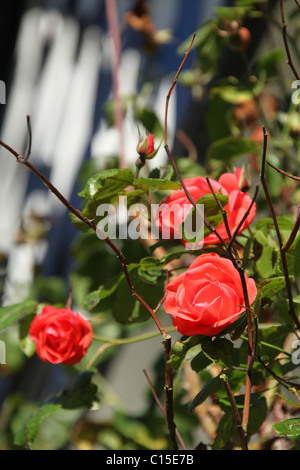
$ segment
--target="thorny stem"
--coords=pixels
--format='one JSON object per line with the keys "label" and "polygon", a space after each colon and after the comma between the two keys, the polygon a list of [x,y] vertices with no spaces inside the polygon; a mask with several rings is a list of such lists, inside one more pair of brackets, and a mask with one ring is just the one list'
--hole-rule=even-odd
{"label": "thorny stem", "polygon": [[[282,32],[284,44],[287,56],[287,63],[290,67],[296,79],[299,81],[300,77],[293,63],[292,58],[290,52],[287,36],[287,24],[285,18],[283,6],[283,0],[279,0],[280,6],[281,21],[282,27]],[[298,2],[296,2],[298,6],[299,6]]]}
{"label": "thorny stem", "polygon": [[[149,377],[146,371],[144,369],[143,371],[145,376],[148,382],[152,392],[155,400],[158,406],[161,410],[166,417],[166,415],[167,413],[159,399],[157,395]],[[176,434],[176,435],[181,444],[183,449],[186,450],[186,447],[177,429],[175,430]]]}
{"label": "thorny stem", "polygon": [[262,166],[260,178],[264,191],[269,209],[274,225],[279,245],[282,267],[285,279],[286,286],[289,305],[289,312],[294,322],[298,329],[300,329],[300,323],[296,314],[293,300],[293,296],[287,264],[286,255],[286,251],[284,248],[281,235],[273,205],[271,200],[265,178],[266,152],[267,154],[267,141],[268,135],[264,126],[263,128],[264,142],[263,147],[263,151]]}
{"label": "thorny stem", "polygon": [[221,377],[222,382],[225,389],[232,408],[233,414],[240,440],[242,449],[244,450],[248,450],[247,440],[244,428],[243,428],[239,412],[229,383],[227,378],[225,374],[224,373]]}
{"label": "thorny stem", "polygon": [[[252,368],[254,360],[254,345],[252,327],[252,319],[247,288],[245,276],[240,260],[236,259],[232,251],[232,242],[229,246],[218,232],[209,222],[205,216],[201,214],[197,205],[187,189],[183,180],[178,170],[174,159],[168,145],[167,138],[167,127],[168,105],[180,72],[194,42],[195,35],[193,35],[190,45],[181,63],[173,81],[166,99],[164,138],[164,146],[170,162],[186,196],[195,209],[195,210],[199,212],[207,228],[216,235],[226,251],[235,268],[236,268],[239,274],[242,286],[244,297],[247,316],[248,338],[248,358],[244,407],[244,411],[242,425],[245,432],[246,432],[249,418],[252,381]],[[247,217],[254,202],[254,199],[245,214],[245,218]],[[255,197],[257,196],[258,187],[256,190]],[[234,233],[235,238],[238,232]],[[245,219],[241,222],[243,223]]]}
{"label": "thorny stem", "polygon": [[[283,253],[284,252],[288,251],[293,242],[294,241],[299,229],[300,225],[300,213],[296,214],[297,217],[296,217],[293,228],[288,239],[286,243],[282,248]],[[285,176],[299,182],[300,181],[300,177],[297,177],[290,174],[276,167],[270,163],[271,162],[266,161],[267,164],[278,172],[284,176]]]}

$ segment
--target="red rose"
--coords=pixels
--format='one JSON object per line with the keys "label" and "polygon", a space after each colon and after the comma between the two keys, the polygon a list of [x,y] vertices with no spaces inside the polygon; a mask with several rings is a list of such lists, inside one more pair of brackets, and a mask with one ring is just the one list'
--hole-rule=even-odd
{"label": "red rose", "polygon": [[[183,336],[200,335],[213,336],[221,332],[227,326],[234,322],[245,309],[242,305],[245,305],[244,295],[240,276],[230,260],[221,257],[215,253],[198,256],[188,269],[168,284],[166,290],[166,298],[164,306],[165,311],[173,316],[173,325]],[[254,302],[257,292],[255,281],[246,277],[247,291],[250,305]]]}
{"label": "red rose", "polygon": [[[214,253],[202,255],[196,258],[189,268],[168,284],[166,288],[166,298],[164,306],[165,311],[173,316],[173,326],[183,335],[201,335],[212,336],[218,334],[226,327],[234,322],[244,310],[245,303],[243,290],[239,274],[230,260],[221,257]],[[255,281],[246,277],[246,283],[250,306],[255,299],[257,292]]]}
{"label": "red rose", "polygon": [[35,343],[37,355],[45,362],[49,363],[71,365],[79,362],[85,354],[92,340],[93,332],[91,325],[82,315],[66,308],[57,308],[50,306],[46,306],[39,315],[34,318],[29,329],[29,334]]}
{"label": "red rose", "polygon": [[[156,223],[165,239],[172,238],[180,239],[179,225],[184,221],[193,206],[188,199],[183,189],[179,189],[172,192],[168,198],[167,198],[160,204],[158,216]],[[205,178],[201,176],[185,179],[184,182],[187,189],[192,197],[196,202],[203,196],[211,192],[208,184]],[[222,194],[227,195],[227,191],[217,182],[211,179],[211,184],[215,193],[217,193],[221,188]]]}
{"label": "red rose", "polygon": [[[222,175],[218,181],[210,180],[215,195],[221,189],[222,195],[228,195],[228,202],[225,207],[229,228],[232,235],[238,226],[240,221],[251,204],[251,198],[247,193],[240,191],[239,184],[238,173],[234,174],[227,173]],[[156,223],[162,234],[163,238],[168,238],[168,233],[170,238],[180,238],[179,227],[193,206],[188,199],[183,189],[175,191],[161,203],[159,212]],[[200,198],[206,194],[211,193],[208,183],[204,177],[200,176],[184,180],[185,186],[196,203]],[[239,233],[246,229],[255,216],[256,210],[256,206],[254,202],[249,214],[240,229]],[[211,233],[197,244],[203,245],[214,244],[220,243],[219,238],[213,233]],[[228,243],[229,239],[224,222],[216,229],[220,236]],[[186,245],[186,241],[182,240],[182,243]],[[170,210],[172,216],[170,218]]]}

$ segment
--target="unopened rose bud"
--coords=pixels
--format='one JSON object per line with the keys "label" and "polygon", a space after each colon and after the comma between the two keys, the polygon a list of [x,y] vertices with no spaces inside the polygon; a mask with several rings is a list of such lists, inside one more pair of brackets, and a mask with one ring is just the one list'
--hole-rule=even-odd
{"label": "unopened rose bud", "polygon": [[137,147],[137,151],[140,156],[140,158],[144,160],[147,159],[151,159],[156,155],[159,148],[159,146],[156,150],[154,147],[154,135],[150,134],[142,140],[140,138]]}

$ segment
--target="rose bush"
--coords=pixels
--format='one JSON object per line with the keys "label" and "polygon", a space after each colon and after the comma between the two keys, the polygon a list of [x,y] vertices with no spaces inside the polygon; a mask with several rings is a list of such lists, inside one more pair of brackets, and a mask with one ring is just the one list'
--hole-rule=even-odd
{"label": "rose bush", "polygon": [[[228,173],[222,174],[218,181],[210,180],[211,185],[215,194],[220,191],[224,196],[228,196],[228,201],[225,207],[229,228],[232,234],[236,229],[251,203],[251,199],[248,193],[240,191],[241,169],[237,169],[234,174]],[[186,218],[192,206],[183,189],[179,189],[172,192],[160,205],[156,223],[164,238],[180,238],[179,226]],[[183,180],[186,187],[192,197],[196,202],[204,195],[211,193],[207,180],[201,176],[196,177]],[[247,228],[254,218],[256,213],[256,205],[254,203],[246,219],[240,228],[239,234]],[[220,243],[219,239],[214,233],[210,233],[199,243],[207,245]],[[226,228],[223,221],[217,229],[218,233],[225,241],[229,240]],[[183,239],[181,243],[186,244]]]}
{"label": "rose bush", "polygon": [[[212,336],[218,334],[237,319],[245,310],[245,303],[243,290],[239,274],[229,259],[225,259],[214,253],[200,255],[195,259],[188,269],[168,284],[166,288],[166,297],[164,308],[167,313],[172,315],[174,327],[183,335],[203,335]],[[254,302],[257,292],[255,280],[245,277],[250,305]]]}
{"label": "rose bush", "polygon": [[29,330],[30,337],[34,340],[36,348],[36,352],[40,359],[48,363],[57,364],[72,365],[79,362],[85,355],[92,341],[93,331],[89,322],[80,314],[66,308],[57,308],[50,306],[46,306],[38,316],[34,317]]}

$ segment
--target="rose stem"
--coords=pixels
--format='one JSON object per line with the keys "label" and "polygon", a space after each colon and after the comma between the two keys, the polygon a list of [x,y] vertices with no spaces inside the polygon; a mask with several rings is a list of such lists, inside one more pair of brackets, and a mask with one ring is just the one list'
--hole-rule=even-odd
{"label": "rose stem", "polygon": [[[249,314],[250,308],[246,283],[245,280],[245,276],[242,267],[238,265],[232,253],[231,249],[229,249],[227,244],[214,227],[208,221],[204,215],[203,217],[204,223],[211,232],[215,234],[223,245],[229,256],[234,266],[238,271],[241,280],[244,296],[247,314],[248,334],[248,338],[249,348],[246,381],[246,388],[243,425],[245,430],[247,426],[250,408],[250,400],[252,379],[252,375],[251,371],[254,357],[253,352],[253,345],[252,326],[251,315]],[[165,148],[167,155],[177,177],[188,199],[196,210],[198,210],[197,204],[189,193],[179,172],[167,142],[167,125],[168,105],[182,67],[191,49],[195,36],[193,35],[190,45],[176,74],[166,99],[165,120],[165,131],[164,129]]]}
{"label": "rose stem", "polygon": [[284,44],[287,56],[287,63],[290,67],[294,75],[297,80],[300,80],[300,77],[296,70],[295,66],[294,66],[290,52],[289,47],[287,36],[287,24],[285,20],[285,18],[282,0],[279,0],[280,8],[281,20],[282,28],[282,32]]}
{"label": "rose stem", "polygon": [[[283,253],[284,252],[288,251],[288,250],[292,244],[296,236],[299,229],[300,223],[300,214],[298,214],[289,238],[286,243],[282,248]],[[271,162],[266,161],[267,164],[278,172],[284,176],[285,176],[299,182],[300,181],[300,177],[293,176],[286,172],[276,167],[270,163]]]}
{"label": "rose stem", "polygon": [[298,329],[300,329],[300,324],[295,312],[293,297],[289,274],[287,265],[286,254],[283,245],[282,239],[277,220],[273,205],[270,197],[267,185],[265,179],[265,168],[266,162],[267,144],[268,134],[263,126],[263,133],[264,139],[263,148],[262,165],[260,177],[261,183],[263,187],[267,202],[274,225],[278,241],[283,271],[285,279],[287,293],[289,305],[289,312],[294,322]]}
{"label": "rose stem", "polygon": [[232,408],[233,414],[240,440],[242,449],[244,450],[248,450],[248,448],[246,436],[244,428],[243,428],[239,412],[229,383],[226,375],[222,374],[220,378],[221,378],[223,384],[225,389]]}
{"label": "rose stem", "polygon": [[[215,198],[219,203],[225,225],[227,229],[228,236],[230,241],[226,248],[225,247],[231,258],[232,263],[237,270],[239,274],[241,281],[244,298],[247,317],[248,337],[248,355],[245,390],[243,418],[243,422],[242,422],[244,431],[246,431],[249,418],[252,381],[252,369],[255,357],[255,352],[256,348],[254,344],[252,329],[252,315],[248,295],[247,286],[244,273],[241,262],[241,261],[235,249],[233,254],[231,251],[234,247],[233,243],[234,239],[230,232],[228,224],[226,211],[223,210],[222,206],[218,200],[211,185],[209,186]],[[253,199],[238,226],[234,234],[234,238],[237,235],[239,230],[250,211],[258,192],[258,187],[256,187],[256,191]]]}
{"label": "rose stem", "polygon": [[[143,372],[148,382],[155,400],[158,406],[165,416],[167,415],[166,411],[159,399],[156,393],[152,383],[146,371],[144,369]],[[177,429],[175,430],[176,434],[176,435],[181,444],[183,449],[186,450],[186,447],[182,438],[179,433]]]}

